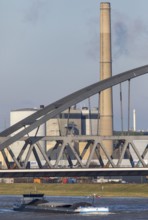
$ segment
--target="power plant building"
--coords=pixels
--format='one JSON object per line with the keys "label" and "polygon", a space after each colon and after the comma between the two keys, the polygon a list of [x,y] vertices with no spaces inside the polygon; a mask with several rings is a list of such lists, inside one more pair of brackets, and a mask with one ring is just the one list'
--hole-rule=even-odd
{"label": "power plant building", "polygon": [[72,108],[70,111],[66,110],[60,114],[57,118],[50,119],[46,124],[46,132],[47,136],[63,136],[71,134],[76,135],[97,135],[98,117],[98,110],[99,109],[95,108],[90,111],[87,107],[83,107],[82,109],[78,109]]}
{"label": "power plant building", "polygon": [[[56,136],[77,135],[97,135],[98,125],[98,109],[94,107],[91,111],[87,108],[89,107],[85,107],[81,109],[71,108],[71,110],[70,111],[66,110],[59,115],[59,117],[51,119],[41,126],[40,127],[38,131],[36,129],[29,133],[28,136],[33,136],[37,133],[37,136]],[[10,124],[11,126],[39,110],[39,108],[26,108],[22,109],[12,110],[10,113]],[[12,144],[10,148],[17,159],[17,157],[24,144],[24,141],[19,140]],[[41,143],[42,148],[44,152],[49,150],[54,146],[54,142],[48,142],[48,140],[45,144],[45,142]],[[29,161],[35,161],[35,158],[32,152],[29,158]],[[37,149],[36,149],[42,161],[43,158],[39,150]],[[8,158],[10,162],[14,160],[11,157],[8,152]],[[22,160],[25,160],[26,155],[25,152]],[[1,158],[2,164],[4,164],[4,162]],[[26,148],[26,153],[27,153],[28,148],[27,150]],[[80,144],[83,146],[83,143]]]}
{"label": "power plant building", "polygon": [[[57,136],[76,135],[95,135],[97,134],[98,122],[98,109],[96,108],[92,109],[90,113],[90,109],[89,111],[88,107],[85,107],[81,109],[72,108],[69,112],[69,110],[66,110],[60,114],[57,118],[50,119],[46,124],[46,135],[49,136]],[[47,142],[47,150],[51,149],[54,145],[55,142]]]}
{"label": "power plant building", "polygon": [[[34,113],[40,109],[34,108],[23,108],[25,109],[12,110],[10,113],[10,124],[11,126],[18,122]],[[10,147],[16,158],[18,157],[20,150],[23,146],[24,145],[24,141],[19,140],[12,144],[11,147]],[[45,136],[46,134],[45,130],[46,130],[45,124],[42,124],[39,129],[35,129],[27,135],[28,137],[31,136]],[[35,158],[33,153],[32,152],[29,158],[30,161],[35,161]],[[44,152],[45,152],[45,142],[41,142],[41,146]],[[43,158],[40,151],[39,151],[37,147],[36,150],[40,158],[43,159]],[[24,152],[22,160],[25,160],[26,155],[27,156]],[[9,159],[11,161],[13,161],[11,157],[11,155]],[[29,149],[26,149],[26,153],[28,150]],[[20,131],[19,129],[18,133]],[[13,134],[15,134],[14,132]]]}

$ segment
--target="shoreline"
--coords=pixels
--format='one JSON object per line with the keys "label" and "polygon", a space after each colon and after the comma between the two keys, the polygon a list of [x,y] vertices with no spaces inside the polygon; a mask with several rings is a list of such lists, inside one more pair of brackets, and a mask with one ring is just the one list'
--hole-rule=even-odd
{"label": "shoreline", "polygon": [[110,184],[105,184],[107,183],[101,184],[88,184],[84,183],[78,184],[77,183],[73,184],[63,184],[59,183],[53,184],[48,184],[40,183],[42,184],[32,183],[14,183],[10,184],[2,183],[0,185],[0,195],[21,195],[25,193],[44,193],[44,195],[51,196],[89,196],[95,194],[104,197],[148,197],[148,184]]}

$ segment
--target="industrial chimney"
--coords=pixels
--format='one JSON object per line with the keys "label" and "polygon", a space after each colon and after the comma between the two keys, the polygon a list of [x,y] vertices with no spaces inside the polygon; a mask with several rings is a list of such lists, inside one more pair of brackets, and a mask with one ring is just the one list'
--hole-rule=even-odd
{"label": "industrial chimney", "polygon": [[[110,3],[106,2],[102,2],[101,4],[100,2],[100,80],[103,80],[112,76],[112,67],[111,46],[111,14]],[[99,106],[100,110],[99,129],[99,135],[104,136],[112,136],[113,134],[113,117],[112,96],[112,88],[110,88],[105,90],[100,93]],[[103,143],[106,149],[108,154],[111,155],[113,151],[113,145],[111,140],[107,141],[103,141]],[[101,154],[104,159],[105,156],[102,151]]]}

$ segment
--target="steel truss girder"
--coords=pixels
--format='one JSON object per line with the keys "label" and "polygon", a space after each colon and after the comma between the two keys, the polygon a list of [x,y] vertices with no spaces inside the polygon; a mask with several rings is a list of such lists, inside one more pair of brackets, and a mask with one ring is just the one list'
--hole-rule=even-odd
{"label": "steel truss girder", "polygon": [[81,169],[77,168],[71,169],[72,168],[67,168],[65,169],[34,169],[30,170],[26,169],[6,170],[0,170],[0,178],[8,178],[28,177],[32,177],[36,178],[43,177],[77,177],[75,176],[80,177],[84,176],[88,177],[105,176],[129,176],[127,175],[134,176],[148,176],[148,168],[104,168],[85,168]]}
{"label": "steel truss girder", "polygon": [[[9,146],[16,141],[28,134],[33,130],[43,124],[50,119],[57,116],[57,115],[63,111],[89,97],[98,93],[106,89],[131,79],[147,73],[148,71],[148,65],[141,67],[131,70],[125,72],[111,77],[109,78],[93,84],[73,93],[51,104],[40,110],[28,117],[20,121],[14,125],[9,128],[8,128],[0,133],[0,137],[6,137],[0,143],[0,150],[4,149],[4,148]],[[21,129],[21,131],[18,130]]]}
{"label": "steel truss girder", "polygon": [[[38,164],[38,168],[42,169],[46,168],[47,169],[53,169],[64,168],[73,168],[78,167],[83,169],[86,168],[91,168],[93,163],[93,166],[100,168],[100,167],[105,168],[120,168],[125,165],[123,164],[125,158],[129,161],[130,167],[134,168],[139,166],[144,168],[148,167],[147,163],[144,161],[147,155],[148,147],[148,142],[146,145],[141,155],[139,149],[135,145],[135,140],[148,140],[148,136],[112,136],[108,137],[98,136],[65,136],[61,137],[29,137],[29,142],[27,136],[21,140],[24,144],[19,153],[17,159],[15,156],[12,149],[9,147],[7,147],[7,150],[12,159],[14,163],[13,167],[11,167],[9,159],[5,151],[6,149],[1,151],[3,157],[6,164],[7,168],[18,169],[23,169],[27,168],[27,164],[28,164],[31,153],[33,153]],[[104,140],[118,141],[117,147],[116,146],[114,150],[112,155],[109,155],[107,151]],[[51,142],[55,141],[55,144],[51,150],[44,152],[41,146],[40,141],[51,141]],[[137,161],[134,165],[134,160],[131,152],[131,148],[137,156]],[[45,161],[43,165],[42,161],[37,152],[37,148],[41,154]],[[121,152],[118,158],[114,156],[118,148]],[[24,161],[22,159],[24,153],[24,149],[28,149]],[[103,158],[99,150],[102,149],[106,158]],[[56,159],[52,151],[58,151],[57,157]],[[80,148],[80,145],[77,144],[84,143],[84,146]],[[66,164],[62,165],[63,157]],[[82,152],[80,154],[80,149]]]}

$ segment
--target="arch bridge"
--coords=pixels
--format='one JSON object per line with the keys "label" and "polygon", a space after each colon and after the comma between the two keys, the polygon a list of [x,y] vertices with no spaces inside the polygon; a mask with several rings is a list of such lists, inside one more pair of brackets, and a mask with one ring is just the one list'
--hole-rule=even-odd
{"label": "arch bridge", "polygon": [[[99,136],[99,130],[97,135],[75,135],[71,134],[55,136],[39,136],[38,133],[40,126],[41,126],[51,119],[56,118],[62,112],[67,109],[70,111],[71,107],[97,94],[99,95],[102,91],[106,89],[122,83],[128,81],[130,86],[130,80],[148,73],[148,65],[124,72],[93,84],[75,92],[39,110],[33,114],[11,126],[0,133],[0,148],[1,156],[6,167],[1,167],[0,173],[0,177],[23,177],[32,176],[36,177],[43,176],[93,176],[138,175],[148,175],[148,168],[147,159],[148,145],[146,144],[142,150],[142,154],[135,142],[135,141],[142,141],[148,142],[148,135],[130,135],[129,131],[125,134],[121,132],[112,136]],[[109,155],[105,145],[105,140],[111,140],[114,146],[113,155]],[[29,159],[31,154],[33,154],[37,164],[37,168],[33,169],[28,168]],[[54,143],[50,150],[43,150],[42,143],[50,142]],[[12,145],[18,141],[22,143],[21,147],[17,149],[18,154],[16,155]],[[104,153],[105,157],[102,157],[100,151]],[[36,129],[34,136],[31,132]],[[80,144],[84,145],[81,149],[79,148]],[[135,161],[133,157],[133,153],[136,157]],[[45,163],[41,163],[43,159]]]}

